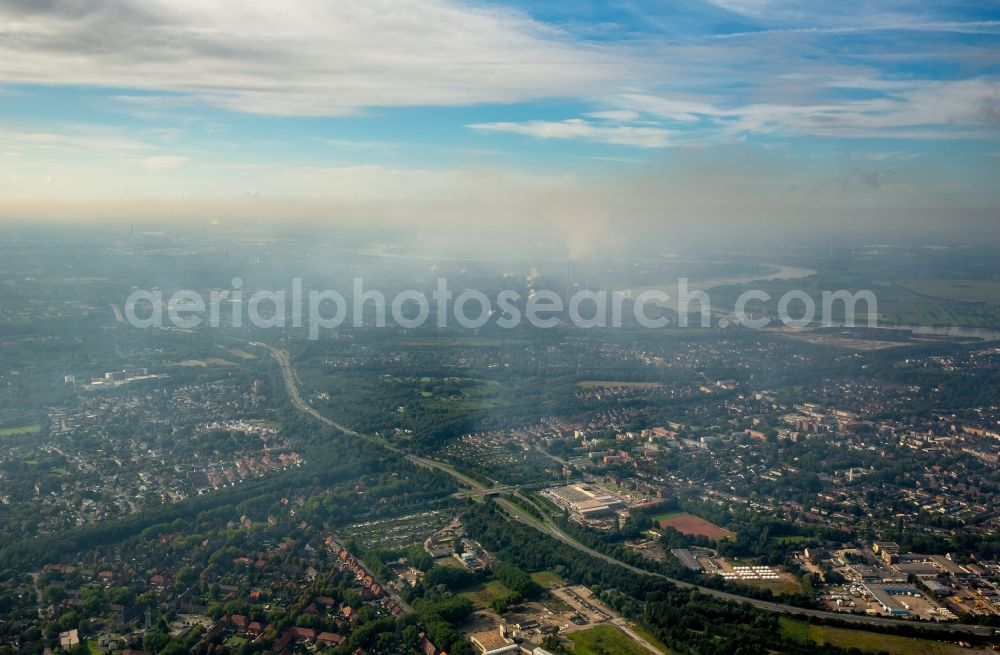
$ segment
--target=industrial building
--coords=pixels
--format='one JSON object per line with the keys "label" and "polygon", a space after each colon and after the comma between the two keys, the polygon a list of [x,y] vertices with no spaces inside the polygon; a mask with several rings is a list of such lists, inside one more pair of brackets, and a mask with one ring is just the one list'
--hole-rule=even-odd
{"label": "industrial building", "polygon": [[923,583],[929,592],[935,596],[940,597],[949,596],[952,592],[951,587],[943,584],[935,580],[924,580]]}
{"label": "industrial building", "polygon": [[542,493],[560,507],[570,510],[583,518],[594,518],[609,515],[624,507],[623,501],[602,489],[584,484],[577,484],[547,489]]}
{"label": "industrial building", "polygon": [[681,565],[691,570],[700,572],[702,570],[702,566],[693,555],[690,550],[684,549],[672,549],[670,553],[677,558]]}
{"label": "industrial building", "polygon": [[921,592],[911,585],[887,585],[863,584],[862,588],[877,601],[884,610],[892,616],[906,616],[910,614],[910,610],[898,601],[895,597],[903,595],[919,596]]}
{"label": "industrial building", "polygon": [[520,647],[502,634],[502,628],[479,632],[469,635],[470,641],[479,649],[480,655],[502,655],[519,651]]}

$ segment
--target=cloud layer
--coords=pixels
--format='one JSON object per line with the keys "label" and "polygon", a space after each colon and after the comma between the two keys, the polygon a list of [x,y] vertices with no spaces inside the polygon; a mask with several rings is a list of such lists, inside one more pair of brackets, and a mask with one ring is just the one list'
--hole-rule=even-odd
{"label": "cloud layer", "polygon": [[[645,148],[662,148],[668,145],[669,132],[663,128],[597,124],[581,119],[569,119],[561,121],[530,121],[521,123],[511,122],[498,122],[470,124],[468,128],[488,132],[501,132],[525,135],[543,139],[580,139],[588,141]],[[613,117],[622,116],[622,112],[611,112]],[[624,115],[631,116],[632,112],[625,112]]]}
{"label": "cloud layer", "polygon": [[96,85],[194,94],[201,101],[239,111],[270,114],[332,116],[350,114],[368,107],[505,103],[550,96],[579,96],[618,84],[623,70],[640,70],[645,66],[622,48],[581,44],[515,10],[477,7],[436,0],[414,3],[403,0],[338,0],[334,2],[292,2],[205,0],[166,0],[82,2],[74,0],[13,0],[0,4],[0,81],[37,84]]}
{"label": "cloud layer", "polygon": [[702,226],[763,220],[784,224],[876,223],[880,215],[930,223],[937,216],[995,217],[1000,201],[996,181],[1000,135],[1000,24],[995,9],[973,2],[826,0],[694,0],[682,3],[552,3],[533,0],[428,0],[418,3],[401,0],[4,0],[0,13],[0,217],[36,216],[273,215],[425,221],[510,225],[516,215],[525,234],[546,228],[575,235],[582,225],[631,223],[639,230],[695,222]]}

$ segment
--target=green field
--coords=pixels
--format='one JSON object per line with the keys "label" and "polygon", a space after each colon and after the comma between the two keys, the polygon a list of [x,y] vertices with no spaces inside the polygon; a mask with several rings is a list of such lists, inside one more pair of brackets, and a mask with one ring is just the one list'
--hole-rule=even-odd
{"label": "green field", "polygon": [[924,655],[949,655],[985,653],[990,652],[985,650],[963,648],[958,645],[917,638],[892,635],[828,626],[814,625],[804,621],[782,617],[780,621],[782,634],[787,638],[802,643],[812,642],[820,645],[829,644],[845,648],[855,648],[872,652],[886,652],[892,655],[910,655],[916,653]]}
{"label": "green field", "polygon": [[258,358],[253,354],[238,348],[232,348],[228,351],[238,357],[245,360],[250,360]]}
{"label": "green field", "polygon": [[585,380],[577,383],[577,386],[584,388],[594,388],[598,387],[613,388],[648,388],[661,386],[656,382],[626,381],[600,380]]}
{"label": "green field", "polygon": [[634,641],[621,631],[610,625],[600,625],[589,629],[570,633],[566,635],[574,642],[574,647],[571,652],[574,655],[651,655],[644,647]]}
{"label": "green field", "polygon": [[965,280],[930,279],[901,282],[900,286],[915,293],[926,296],[930,296],[947,301],[983,302],[993,304],[1000,304],[1000,281],[992,280]]}
{"label": "green field", "polygon": [[[800,289],[811,295],[819,309],[823,290],[844,289],[854,291],[866,288],[876,294],[878,321],[882,324],[940,326],[984,327],[989,328],[1000,326],[1000,280],[962,280],[940,279],[914,280],[888,280],[879,276],[871,277],[822,273],[806,279],[762,282],[755,287],[770,294],[772,299],[766,306],[770,315],[775,316],[777,299],[790,290]],[[736,285],[713,289],[712,300],[713,306],[732,307],[745,286]],[[866,320],[867,306],[863,302],[858,304],[855,318],[859,325]],[[830,318],[835,321],[843,320],[842,305],[838,302]]]}
{"label": "green field", "polygon": [[745,583],[756,587],[770,589],[775,594],[794,594],[802,592],[802,586],[797,582],[793,582],[782,579],[774,581],[769,580],[757,581],[750,581]]}
{"label": "green field", "polygon": [[491,580],[484,583],[478,584],[459,594],[472,602],[476,609],[482,609],[489,608],[494,600],[508,597],[512,594],[511,590],[500,582],[495,580]]}
{"label": "green field", "polygon": [[[528,343],[529,340],[521,338],[500,338],[476,336],[470,336],[466,337],[457,333],[453,336],[449,334],[449,340],[453,342],[455,348],[467,347],[474,347],[493,348]],[[416,338],[404,340],[400,342],[399,346],[412,348],[428,346],[433,347],[439,346],[442,342],[438,339],[432,338]]]}
{"label": "green field", "polygon": [[41,424],[32,424],[23,426],[7,428],[0,428],[0,437],[25,435],[26,434],[33,434],[38,433],[41,429]]}
{"label": "green field", "polygon": [[668,648],[641,625],[633,624],[631,627],[633,631],[639,635],[665,655],[673,655],[674,651]]}
{"label": "green field", "polygon": [[565,583],[560,578],[551,571],[546,570],[533,573],[531,575],[532,580],[545,589],[554,586],[561,586]]}
{"label": "green field", "polygon": [[467,567],[453,557],[448,556],[439,559],[435,561],[435,566],[440,566],[458,569],[459,570],[468,571]]}
{"label": "green field", "polygon": [[668,511],[659,513],[651,517],[655,521],[660,521],[672,519],[686,514],[686,512],[679,510],[675,511]]}

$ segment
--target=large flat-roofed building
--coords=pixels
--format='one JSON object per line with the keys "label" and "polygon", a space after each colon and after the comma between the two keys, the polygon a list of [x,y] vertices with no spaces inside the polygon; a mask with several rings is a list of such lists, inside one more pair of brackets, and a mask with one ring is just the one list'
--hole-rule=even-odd
{"label": "large flat-roofed building", "polygon": [[701,571],[702,567],[690,550],[684,549],[672,549],[671,554],[675,556],[682,566],[694,571]]}
{"label": "large flat-roofed building", "polygon": [[943,584],[935,580],[925,580],[923,583],[931,594],[939,597],[943,597],[951,594],[951,587]]}
{"label": "large flat-roofed building", "polygon": [[624,506],[623,500],[598,487],[584,484],[576,484],[547,489],[543,493],[557,505],[576,513],[585,518],[608,515]]}
{"label": "large flat-roofed building", "polygon": [[941,569],[931,562],[901,562],[894,565],[900,572],[907,575],[926,576],[935,576],[941,573]]}
{"label": "large flat-roofed building", "polygon": [[588,500],[575,504],[575,509],[582,517],[592,517],[610,515],[614,510],[608,504],[595,500]]}
{"label": "large flat-roofed building", "polygon": [[911,585],[888,585],[864,584],[863,589],[868,593],[881,605],[884,610],[892,616],[907,616],[911,612],[901,604],[895,597],[901,595],[919,595],[919,591]]}
{"label": "large flat-roofed building", "polygon": [[479,650],[481,655],[502,655],[519,651],[519,646],[511,640],[503,636],[499,628],[496,629],[474,633],[468,636],[470,640]]}
{"label": "large flat-roofed building", "polygon": [[951,559],[945,556],[937,555],[931,555],[930,557],[931,561],[938,565],[942,570],[954,576],[960,577],[969,575],[964,569]]}

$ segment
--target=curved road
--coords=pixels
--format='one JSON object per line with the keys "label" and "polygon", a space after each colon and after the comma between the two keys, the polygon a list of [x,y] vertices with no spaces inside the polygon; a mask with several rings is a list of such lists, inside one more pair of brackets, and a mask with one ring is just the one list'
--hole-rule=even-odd
{"label": "curved road", "polygon": [[484,492],[491,489],[478,481],[458,471],[448,464],[431,459],[407,453],[395,447],[378,440],[368,435],[364,435],[341,423],[325,416],[309,405],[302,399],[298,386],[298,378],[286,351],[271,346],[261,342],[246,342],[251,345],[255,345],[267,349],[275,359],[279,365],[288,396],[293,406],[324,424],[332,427],[350,436],[366,440],[381,446],[392,452],[405,455],[410,461],[418,465],[443,471],[477,492]]}
{"label": "curved road", "polygon": [[[771,612],[804,617],[813,617],[842,622],[869,626],[892,627],[912,626],[931,631],[989,637],[995,633],[992,627],[965,624],[904,622],[896,619],[832,612],[755,599],[694,584],[642,569],[590,548],[564,532],[534,502],[514,491],[520,498],[534,506],[542,516],[542,523],[533,517],[528,518],[523,510],[500,497],[494,500],[517,520],[543,532],[584,553],[638,574],[662,578],[682,588],[694,589],[706,595],[738,603],[747,603],[758,609]],[[296,408],[320,421],[349,435],[377,443],[390,451],[403,454],[411,461],[419,465],[440,470],[450,475],[463,484],[479,491],[490,490],[487,486],[461,473],[449,465],[429,458],[409,454],[354,430],[321,414],[302,399],[298,387],[297,376],[286,352],[261,342],[249,343],[267,349],[278,362],[289,398]]]}

